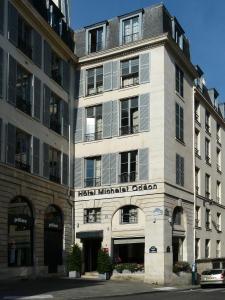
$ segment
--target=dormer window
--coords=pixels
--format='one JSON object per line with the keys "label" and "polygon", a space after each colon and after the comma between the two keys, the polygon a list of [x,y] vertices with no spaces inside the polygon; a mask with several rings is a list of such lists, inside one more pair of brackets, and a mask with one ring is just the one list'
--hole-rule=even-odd
{"label": "dormer window", "polygon": [[142,12],[141,12],[134,15],[129,15],[125,16],[120,19],[120,33],[121,31],[120,40],[120,44],[125,44],[133,42],[139,40],[141,36],[142,18]]}
{"label": "dormer window", "polygon": [[87,53],[92,53],[100,51],[104,49],[105,47],[105,35],[106,25],[104,24],[103,26],[99,26],[94,28],[91,28],[87,30]]}
{"label": "dormer window", "polygon": [[176,43],[179,45],[180,49],[184,50],[183,49],[183,46],[184,32],[182,28],[176,19],[175,17],[172,21],[172,36]]}

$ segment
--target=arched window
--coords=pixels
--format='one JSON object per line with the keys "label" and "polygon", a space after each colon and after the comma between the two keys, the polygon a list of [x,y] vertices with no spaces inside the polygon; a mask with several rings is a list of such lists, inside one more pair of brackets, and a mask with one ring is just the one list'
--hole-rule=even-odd
{"label": "arched window", "polygon": [[23,197],[17,197],[11,201],[9,205],[8,214],[8,266],[29,266],[33,264],[33,215],[31,207],[28,201]]}
{"label": "arched window", "polygon": [[129,205],[121,208],[121,224],[131,224],[138,223],[138,208],[135,206]]}
{"label": "arched window", "polygon": [[173,212],[173,224],[176,225],[183,225],[182,214],[183,216],[183,209],[180,207],[176,207]]}

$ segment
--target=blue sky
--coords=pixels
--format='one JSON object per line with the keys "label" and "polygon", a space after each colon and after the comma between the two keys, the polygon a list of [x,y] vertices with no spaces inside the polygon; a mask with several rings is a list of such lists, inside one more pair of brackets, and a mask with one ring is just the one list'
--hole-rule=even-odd
{"label": "blue sky", "polygon": [[71,18],[72,28],[75,29],[101,21],[109,19],[137,9],[146,7],[161,2],[163,2],[171,14],[176,16],[181,25],[184,29],[186,35],[190,41],[192,62],[199,65],[204,72],[207,85],[208,88],[215,87],[220,95],[219,97],[222,102],[225,102],[225,0],[166,0],[162,1],[144,0],[71,0],[72,4]]}

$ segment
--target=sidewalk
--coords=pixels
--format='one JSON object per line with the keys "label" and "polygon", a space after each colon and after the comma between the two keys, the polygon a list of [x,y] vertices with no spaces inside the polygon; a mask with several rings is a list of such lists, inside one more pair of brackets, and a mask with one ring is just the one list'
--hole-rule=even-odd
{"label": "sidewalk", "polygon": [[116,280],[103,281],[96,279],[89,279],[47,278],[46,279],[24,280],[19,280],[4,282],[0,280],[0,299],[16,299],[15,296],[19,296],[30,297],[40,295],[42,299],[63,299],[63,300],[95,298],[97,299],[104,298],[111,296],[120,296],[133,294],[154,293],[173,290],[182,290],[199,288],[198,286],[178,287],[161,287],[135,281],[114,281]]}

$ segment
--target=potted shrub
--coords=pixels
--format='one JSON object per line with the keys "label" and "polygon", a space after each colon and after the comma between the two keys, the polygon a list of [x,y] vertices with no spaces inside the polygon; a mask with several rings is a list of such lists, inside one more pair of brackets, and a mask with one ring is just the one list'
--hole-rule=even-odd
{"label": "potted shrub", "polygon": [[69,277],[72,278],[80,278],[82,262],[82,254],[80,246],[78,244],[74,244],[72,247],[70,254],[69,252],[68,261],[68,265]]}
{"label": "potted shrub", "polygon": [[109,279],[112,271],[112,262],[111,258],[108,253],[108,252],[102,249],[100,249],[98,253],[97,264],[97,270],[99,274],[99,278],[107,280]]}

